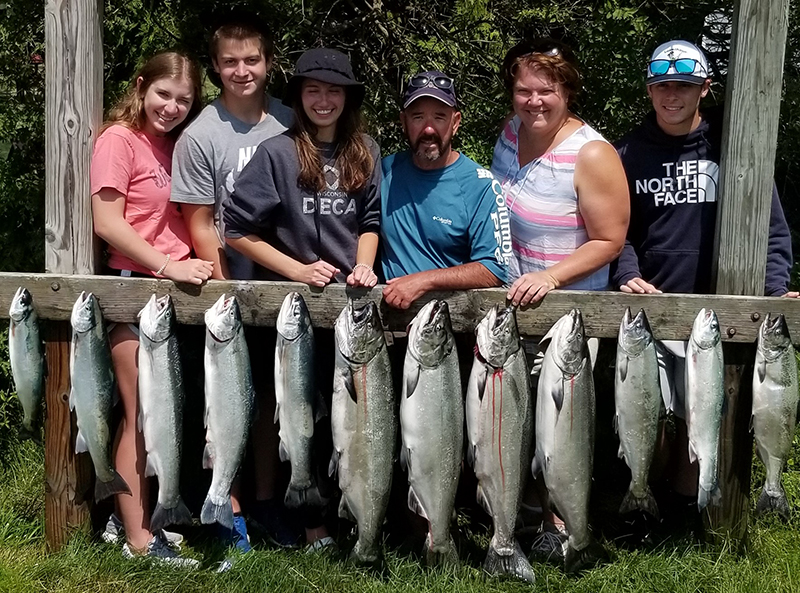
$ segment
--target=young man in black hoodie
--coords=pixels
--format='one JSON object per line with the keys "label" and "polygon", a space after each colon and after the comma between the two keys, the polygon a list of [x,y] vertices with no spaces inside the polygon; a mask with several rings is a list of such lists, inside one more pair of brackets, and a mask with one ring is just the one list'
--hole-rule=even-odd
{"label": "young man in black hoodie", "polygon": [[[655,50],[648,65],[646,82],[653,109],[641,124],[615,144],[627,174],[631,199],[630,225],[624,250],[612,270],[612,281],[621,291],[631,293],[709,293],[717,208],[723,113],[722,108],[700,109],[700,100],[708,94],[711,81],[705,56],[697,46],[681,39],[662,44]],[[660,342],[658,350],[663,396],[668,409],[674,412],[676,419],[676,439],[668,446],[673,454],[668,474],[673,492],[694,503],[697,493],[697,466],[688,460],[683,388],[685,341]],[[798,297],[797,292],[787,293],[792,262],[791,237],[777,193],[773,187],[764,295]],[[662,445],[664,456],[669,453]]]}

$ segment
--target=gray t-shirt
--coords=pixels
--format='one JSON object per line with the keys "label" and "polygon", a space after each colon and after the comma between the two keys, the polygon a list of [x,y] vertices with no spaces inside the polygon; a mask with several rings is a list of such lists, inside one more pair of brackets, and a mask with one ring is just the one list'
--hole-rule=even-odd
{"label": "gray t-shirt", "polygon": [[268,97],[268,115],[264,120],[254,125],[243,122],[226,110],[219,99],[208,105],[184,131],[177,141],[173,155],[171,202],[214,205],[214,218],[220,237],[224,237],[224,229],[222,225],[222,205],[233,191],[235,181],[261,142],[284,132],[292,125],[294,117],[292,110],[273,97]]}

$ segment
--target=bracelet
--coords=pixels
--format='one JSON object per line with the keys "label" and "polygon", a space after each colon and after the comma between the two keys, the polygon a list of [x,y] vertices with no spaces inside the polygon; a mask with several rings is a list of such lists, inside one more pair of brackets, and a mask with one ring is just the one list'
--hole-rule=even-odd
{"label": "bracelet", "polygon": [[354,271],[359,267],[363,267],[369,270],[370,273],[374,273],[373,267],[365,263],[356,263],[353,267],[352,271]]}
{"label": "bracelet", "polygon": [[155,273],[156,276],[161,276],[170,260],[170,254],[167,254],[165,260],[163,264]]}

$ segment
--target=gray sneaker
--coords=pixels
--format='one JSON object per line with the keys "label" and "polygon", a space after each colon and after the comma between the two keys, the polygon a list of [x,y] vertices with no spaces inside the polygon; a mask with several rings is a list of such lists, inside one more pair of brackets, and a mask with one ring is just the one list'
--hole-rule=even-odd
{"label": "gray sneaker", "polygon": [[158,535],[154,536],[147,545],[147,551],[143,554],[136,554],[131,548],[127,542],[122,546],[122,553],[123,557],[129,560],[143,558],[161,564],[178,568],[190,569],[194,570],[200,567],[200,561],[195,559],[181,556],[166,540]]}
{"label": "gray sneaker", "polygon": [[533,541],[530,554],[531,559],[543,562],[563,563],[568,542],[568,534],[561,528],[548,524],[543,524],[538,535]]}
{"label": "gray sneaker", "polygon": [[[109,518],[104,531],[101,534],[101,539],[105,542],[111,544],[117,544],[125,542],[125,536],[124,525],[116,515],[112,513]],[[160,534],[161,538],[165,540],[172,547],[179,551],[184,540],[184,536],[178,533],[168,531],[161,529]]]}

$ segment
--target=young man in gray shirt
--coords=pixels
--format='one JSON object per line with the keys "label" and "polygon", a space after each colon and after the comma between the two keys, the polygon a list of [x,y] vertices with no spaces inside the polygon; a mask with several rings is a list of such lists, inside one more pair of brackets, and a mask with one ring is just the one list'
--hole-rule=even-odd
{"label": "young man in gray shirt", "polygon": [[[279,101],[266,94],[268,75],[273,63],[274,46],[271,38],[255,19],[232,20],[215,30],[210,43],[210,54],[214,70],[221,82],[222,94],[183,131],[176,145],[173,158],[171,201],[179,203],[188,227],[196,255],[214,263],[213,279],[253,279],[253,263],[233,249],[225,250],[222,210],[223,204],[233,190],[235,181],[262,141],[284,132],[293,123],[293,112]],[[263,369],[266,365],[253,364],[253,372],[258,401],[258,412],[251,428],[251,439],[255,460],[255,504],[248,514],[264,527],[269,537],[280,546],[294,546],[298,535],[287,527],[284,509],[276,496],[276,476],[279,463],[277,427],[272,421],[275,405],[270,373]],[[231,493],[235,514],[234,530],[230,535],[231,543],[244,552],[250,549],[245,522],[241,515],[239,484],[236,480]],[[258,360],[274,354],[274,339],[259,328],[248,328],[247,336],[252,358]],[[222,570],[230,566],[223,563]]]}

